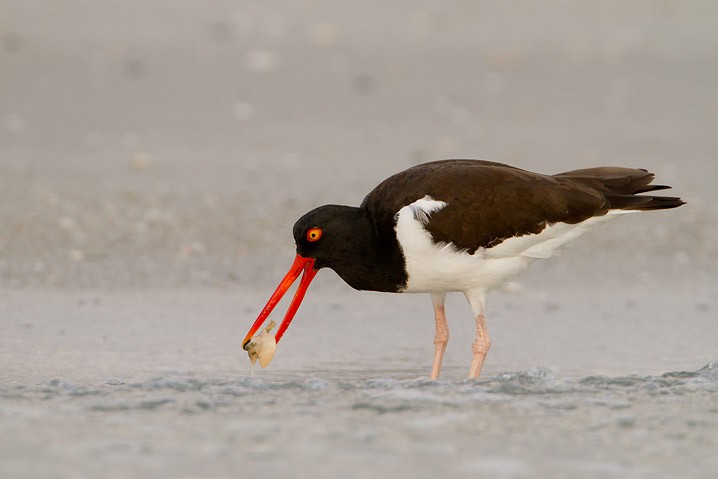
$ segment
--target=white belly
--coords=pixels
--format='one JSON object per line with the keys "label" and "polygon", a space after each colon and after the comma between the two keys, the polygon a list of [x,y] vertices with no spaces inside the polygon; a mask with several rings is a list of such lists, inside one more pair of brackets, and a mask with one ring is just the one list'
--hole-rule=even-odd
{"label": "white belly", "polygon": [[453,244],[435,243],[425,226],[430,220],[431,214],[445,207],[446,203],[434,200],[427,196],[401,209],[398,214],[395,229],[400,246],[405,257],[408,280],[404,292],[437,292],[466,291],[478,289],[488,290],[501,286],[521,273],[535,260],[552,256],[589,230],[627,211],[615,210],[604,216],[594,217],[577,224],[557,223],[546,227],[539,233],[510,238],[491,248],[477,250],[473,255],[457,249]]}

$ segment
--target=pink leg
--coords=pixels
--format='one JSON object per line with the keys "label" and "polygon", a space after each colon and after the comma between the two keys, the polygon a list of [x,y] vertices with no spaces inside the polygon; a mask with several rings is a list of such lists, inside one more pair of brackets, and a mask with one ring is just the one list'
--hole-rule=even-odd
{"label": "pink leg", "polygon": [[485,322],[485,292],[481,290],[473,290],[464,292],[471,306],[476,318],[476,337],[472,345],[473,356],[468,377],[470,379],[478,379],[486,356],[491,346],[491,342]]}
{"label": "pink leg", "polygon": [[443,358],[449,338],[449,332],[445,314],[444,301],[445,293],[432,293],[432,302],[434,307],[436,326],[436,330],[434,339],[435,351],[434,361],[431,375],[431,379],[436,379],[439,377]]}
{"label": "pink leg", "polygon": [[468,377],[471,379],[477,379],[479,376],[486,356],[491,346],[491,340],[485,324],[485,318],[483,314],[479,314],[476,319],[477,334],[475,340],[472,344],[472,350],[474,354],[471,364]]}

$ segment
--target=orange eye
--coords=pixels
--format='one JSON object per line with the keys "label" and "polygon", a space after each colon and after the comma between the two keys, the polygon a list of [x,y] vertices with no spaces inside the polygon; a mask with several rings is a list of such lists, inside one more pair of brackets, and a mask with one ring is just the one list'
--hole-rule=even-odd
{"label": "orange eye", "polygon": [[319,240],[322,236],[323,232],[322,229],[317,227],[312,227],[314,228],[310,228],[307,232],[306,237],[309,242],[315,242]]}

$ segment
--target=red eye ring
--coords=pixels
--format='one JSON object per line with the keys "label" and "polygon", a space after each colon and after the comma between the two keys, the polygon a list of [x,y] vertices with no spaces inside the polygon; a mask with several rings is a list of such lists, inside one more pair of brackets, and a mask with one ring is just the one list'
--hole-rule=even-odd
{"label": "red eye ring", "polygon": [[317,227],[313,227],[308,230],[306,235],[307,241],[311,242],[315,242],[317,241],[322,237],[323,231],[321,228]]}

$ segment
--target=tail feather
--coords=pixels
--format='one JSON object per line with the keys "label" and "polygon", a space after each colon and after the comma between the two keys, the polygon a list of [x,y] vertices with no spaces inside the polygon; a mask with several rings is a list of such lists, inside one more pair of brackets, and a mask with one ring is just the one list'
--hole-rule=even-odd
{"label": "tail feather", "polygon": [[635,192],[638,193],[642,193],[661,190],[671,189],[671,187],[667,185],[647,185],[646,187]]}
{"label": "tail feather", "polygon": [[676,208],[686,203],[678,197],[648,196],[650,197],[644,197],[650,200],[646,202],[631,208],[621,208],[626,209],[644,211],[666,209]]}
{"label": "tail feather", "polygon": [[636,169],[620,167],[598,167],[596,168],[580,169],[554,175],[554,177],[578,182],[595,189],[603,194],[611,209],[618,209],[640,211],[644,211],[676,208],[686,203],[677,197],[655,196],[638,196],[639,194],[661,190],[671,189],[669,185],[653,185],[654,174],[644,169]]}

